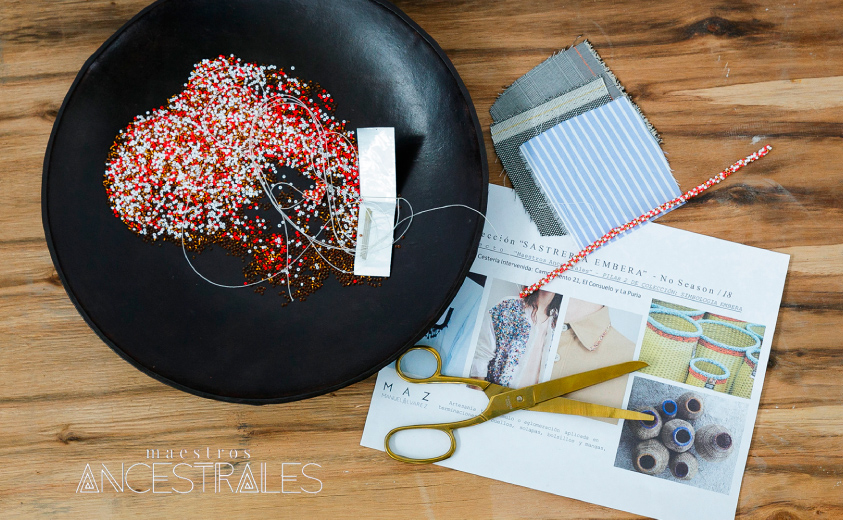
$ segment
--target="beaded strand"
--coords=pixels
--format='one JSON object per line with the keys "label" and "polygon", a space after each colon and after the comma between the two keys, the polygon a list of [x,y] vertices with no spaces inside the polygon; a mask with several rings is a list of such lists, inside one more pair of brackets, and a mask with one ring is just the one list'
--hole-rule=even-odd
{"label": "beaded strand", "polygon": [[546,275],[537,282],[524,289],[520,294],[522,298],[526,297],[561,275],[583,259],[589,254],[595,251],[620,234],[650,220],[700,194],[712,186],[719,183],[746,165],[756,161],[769,153],[772,147],[768,145],[743,159],[738,161],[704,183],[628,222],[611,230],[595,241],[580,251],[568,261]]}

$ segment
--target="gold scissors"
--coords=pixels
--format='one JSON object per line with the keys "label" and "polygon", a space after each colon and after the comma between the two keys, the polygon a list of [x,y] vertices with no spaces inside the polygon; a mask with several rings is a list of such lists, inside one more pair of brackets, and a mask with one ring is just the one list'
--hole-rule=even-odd
{"label": "gold scissors", "polygon": [[[466,384],[481,389],[489,399],[486,409],[477,416],[464,420],[446,423],[403,426],[395,428],[385,436],[385,448],[390,457],[401,462],[424,464],[442,461],[453,455],[457,445],[453,430],[479,424],[516,410],[529,409],[533,411],[596,417],[651,421],[655,417],[645,413],[572,400],[559,396],[622,376],[648,366],[645,362],[631,361],[581,373],[518,389],[513,389],[482,380],[441,375],[442,360],[438,352],[430,347],[416,345],[400,356],[396,363],[396,371],[403,380],[413,383],[439,383]],[[446,433],[450,439],[450,449],[442,455],[429,458],[418,458],[403,456],[394,452],[389,441],[399,432],[412,430],[433,430]],[[401,363],[405,356],[414,351],[422,351],[434,355],[436,362],[436,368],[433,374],[427,377],[413,377],[402,370]]]}

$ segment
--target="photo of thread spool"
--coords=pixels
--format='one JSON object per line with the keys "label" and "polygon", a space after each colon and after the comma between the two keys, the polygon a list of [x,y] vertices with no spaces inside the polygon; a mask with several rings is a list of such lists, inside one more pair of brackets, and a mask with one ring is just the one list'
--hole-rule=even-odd
{"label": "photo of thread spool", "polygon": [[681,453],[673,453],[670,455],[669,468],[673,476],[679,479],[686,480],[690,480],[694,478],[698,471],[698,462],[696,457],[690,452],[683,452]]}
{"label": "photo of thread spool", "polygon": [[734,445],[731,433],[726,427],[716,424],[701,427],[697,433],[694,445],[696,451],[702,458],[712,461],[720,461],[729,457],[733,450]]}
{"label": "photo of thread spool", "polygon": [[665,399],[659,407],[659,411],[662,418],[665,422],[675,418],[677,414],[678,410],[678,405],[676,401],[672,399]]}
{"label": "photo of thread spool", "polygon": [[640,412],[654,416],[654,420],[650,421],[635,420],[630,422],[630,428],[637,437],[642,440],[657,438],[661,431],[663,422],[659,414],[654,408],[650,407],[639,410]]}
{"label": "photo of thread spool", "polygon": [[655,439],[651,439],[642,442],[637,445],[634,453],[634,466],[639,472],[651,475],[657,475],[665,470],[669,461],[669,453],[662,443]]}
{"label": "photo of thread spool", "polygon": [[625,421],[614,460],[614,467],[685,485],[729,495],[736,468],[736,457],[730,456],[741,443],[742,434],[741,425],[746,408],[741,399],[733,399],[713,391],[700,389],[699,393],[653,379],[635,377],[627,408],[658,418],[656,426],[648,421]]}
{"label": "photo of thread spool", "polygon": [[681,395],[677,401],[678,406],[677,417],[684,420],[692,422],[701,417],[704,411],[704,404],[703,399],[699,394],[692,392],[688,392]]}
{"label": "photo of thread spool", "polygon": [[687,452],[694,444],[694,440],[695,434],[693,426],[687,421],[680,419],[674,419],[664,423],[660,435],[662,441],[667,449],[676,452]]}

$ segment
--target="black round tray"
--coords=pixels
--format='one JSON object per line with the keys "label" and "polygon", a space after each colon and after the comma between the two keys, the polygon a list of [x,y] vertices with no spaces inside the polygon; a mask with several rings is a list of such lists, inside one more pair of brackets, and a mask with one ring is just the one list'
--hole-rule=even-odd
{"label": "black round tray", "polygon": [[482,133],[471,100],[452,64],[431,37],[394,6],[379,0],[242,0],[160,0],[140,13],[108,40],[83,66],[67,95],[55,123],[45,157],[42,190],[43,223],[52,258],[68,294],[86,321],[112,349],[143,372],[169,385],[200,396],[239,403],[262,404],[297,400],[333,391],[373,374],[418,340],[455,295],[474,258],[483,222],[479,215],[464,208],[451,208],[419,215],[393,255],[392,275],[379,287],[342,287],[333,277],[305,301],[286,305],[276,291],[226,290],[205,283],[190,269],[178,245],[145,243],[111,213],[103,183],[106,155],[118,132],[137,115],[166,104],[167,98],[180,91],[195,63],[229,53],[249,62],[295,69],[295,76],[320,83],[337,100],[337,117],[350,121],[350,128],[382,126],[395,127],[398,191],[417,210],[460,203],[485,212],[488,176]]}

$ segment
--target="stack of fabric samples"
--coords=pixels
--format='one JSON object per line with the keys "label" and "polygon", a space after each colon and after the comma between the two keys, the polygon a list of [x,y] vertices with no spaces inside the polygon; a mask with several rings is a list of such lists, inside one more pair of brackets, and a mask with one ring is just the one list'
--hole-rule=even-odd
{"label": "stack of fabric samples", "polygon": [[680,195],[680,191],[661,149],[657,132],[625,92],[623,88],[589,43],[585,41],[553,56],[517,80],[500,95],[490,110],[493,121],[491,132],[493,143],[516,192],[543,236],[571,234],[582,249],[609,231]]}

